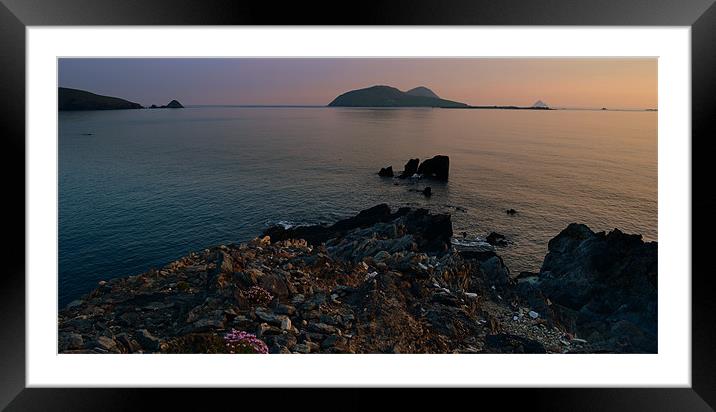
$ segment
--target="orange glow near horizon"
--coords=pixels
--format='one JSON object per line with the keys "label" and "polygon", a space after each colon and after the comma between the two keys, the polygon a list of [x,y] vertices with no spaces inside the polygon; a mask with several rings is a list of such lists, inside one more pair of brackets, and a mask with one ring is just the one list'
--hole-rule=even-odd
{"label": "orange glow near horizon", "polygon": [[426,86],[443,98],[475,105],[509,105],[528,106],[540,99],[552,107],[630,109],[658,108],[658,60],[654,58],[215,58],[134,58],[93,58],[89,59],[59,59],[59,85],[124,98],[144,104],[164,104],[173,98],[189,104],[325,105],[346,91],[382,84],[405,90],[419,86]]}

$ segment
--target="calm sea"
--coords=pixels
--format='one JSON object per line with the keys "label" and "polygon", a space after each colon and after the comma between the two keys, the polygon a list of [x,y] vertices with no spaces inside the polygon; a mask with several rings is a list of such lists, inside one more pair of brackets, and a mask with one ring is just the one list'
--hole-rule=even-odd
{"label": "calm sea", "polygon": [[[403,109],[194,107],[181,110],[148,110],[59,112],[59,298],[61,306],[93,289],[99,280],[136,274],[210,245],[250,240],[270,223],[328,223],[384,201],[394,206],[411,205],[452,212],[455,232],[483,236],[494,230],[504,234],[514,243],[500,252],[513,272],[538,269],[546,252],[546,243],[570,222],[583,222],[595,230],[619,229],[657,240],[657,116],[656,112]],[[426,158],[438,154],[450,155],[450,180],[446,183],[429,182],[434,195],[427,199],[409,188],[423,189],[427,182],[397,186],[375,173],[389,164],[398,172],[410,157]],[[519,211],[514,217],[504,213],[509,207]]]}

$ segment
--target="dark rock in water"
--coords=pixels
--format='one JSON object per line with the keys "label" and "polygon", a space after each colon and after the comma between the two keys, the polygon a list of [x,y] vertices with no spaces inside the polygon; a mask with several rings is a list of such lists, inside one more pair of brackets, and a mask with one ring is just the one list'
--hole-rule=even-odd
{"label": "dark rock in water", "polygon": [[438,155],[424,161],[418,166],[417,173],[427,178],[433,178],[439,180],[447,181],[449,176],[449,157],[444,155]]}
{"label": "dark rock in water", "polygon": [[641,235],[629,235],[615,229],[607,234],[603,232],[595,233],[585,225],[572,223],[548,243],[547,253],[535,285],[544,296],[554,303],[558,312],[574,325],[574,332],[592,342],[599,342],[612,350],[640,352],[655,352],[657,339],[657,242],[643,242]]}
{"label": "dark rock in water", "polygon": [[420,159],[416,158],[415,159],[411,159],[406,163],[403,171],[399,177],[399,178],[403,179],[411,177],[418,172],[419,160]]}
{"label": "dark rock in water", "polygon": [[394,173],[391,165],[386,168],[381,168],[379,172],[378,173],[379,176],[384,177],[393,177],[394,175]]}
{"label": "dark rock in water", "polygon": [[427,188],[426,186],[422,192],[424,196],[429,197],[433,194],[432,193],[431,187],[428,186]]}
{"label": "dark rock in water", "polygon": [[506,212],[508,215],[514,215],[518,212],[516,210],[511,208],[512,209],[507,209]]}
{"label": "dark rock in water", "polygon": [[486,241],[490,244],[494,246],[507,246],[508,244],[507,240],[505,236],[499,233],[495,232],[491,232],[486,238]]}
{"label": "dark rock in water", "polygon": [[488,335],[485,338],[486,345],[497,352],[506,353],[523,353],[542,354],[546,353],[546,349],[540,342],[527,338],[506,333],[498,333],[500,334]]}
{"label": "dark rock in water", "polygon": [[164,106],[161,107],[163,108],[184,108],[184,106],[176,100],[172,100],[171,102]]}

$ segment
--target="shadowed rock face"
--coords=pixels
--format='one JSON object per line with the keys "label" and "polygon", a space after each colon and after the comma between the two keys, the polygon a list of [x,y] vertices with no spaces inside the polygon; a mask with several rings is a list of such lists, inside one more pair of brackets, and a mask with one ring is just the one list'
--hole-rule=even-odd
{"label": "shadowed rock face", "polygon": [[581,336],[594,343],[600,343],[609,350],[644,352],[656,352],[657,318],[657,242],[643,242],[640,235],[629,235],[615,229],[607,234],[603,232],[595,233],[585,225],[572,223],[548,243],[549,252],[546,256],[534,288],[524,287],[530,294],[539,293],[553,303],[553,312]]}
{"label": "shadowed rock face", "polygon": [[417,173],[418,169],[419,161],[418,157],[414,159],[411,159],[405,164],[404,169],[399,178],[403,179],[408,178],[412,176]]}
{"label": "shadowed rock face", "polygon": [[384,177],[392,177],[394,176],[394,172],[393,171],[392,166],[389,166],[385,168],[381,168],[381,169],[378,173],[379,176]]}
{"label": "shadowed rock face", "polygon": [[449,156],[437,155],[430,159],[423,161],[418,168],[417,173],[424,176],[422,177],[433,178],[439,180],[447,181],[449,176]]}
{"label": "shadowed rock face", "polygon": [[404,225],[408,234],[413,235],[419,250],[424,252],[443,253],[448,250],[453,232],[450,214],[431,214],[425,209],[400,208],[395,213],[391,213],[389,206],[385,204],[381,204],[362,211],[356,216],[339,221],[330,226],[315,225],[311,226],[300,226],[287,229],[281,226],[273,226],[264,231],[264,236],[270,236],[272,240],[304,239],[313,245],[319,245],[329,240],[343,236],[346,232],[354,229],[370,227],[379,223],[383,223],[400,219]]}

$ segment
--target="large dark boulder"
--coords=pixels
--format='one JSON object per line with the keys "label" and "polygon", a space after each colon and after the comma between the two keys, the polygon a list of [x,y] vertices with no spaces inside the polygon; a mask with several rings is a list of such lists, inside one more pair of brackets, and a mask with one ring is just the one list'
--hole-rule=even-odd
{"label": "large dark boulder", "polygon": [[417,244],[419,249],[424,252],[440,254],[448,251],[453,233],[451,218],[451,214],[432,214],[426,209],[411,209],[405,216],[404,223],[408,233],[413,235]]}
{"label": "large dark boulder", "polygon": [[414,158],[416,159],[411,159],[406,163],[403,171],[399,177],[399,178],[403,179],[411,177],[418,172],[419,160],[418,158]]}
{"label": "large dark boulder", "polygon": [[448,180],[449,174],[449,157],[444,155],[438,155],[424,161],[418,166],[417,173],[427,178],[432,178],[445,181]]}
{"label": "large dark boulder", "polygon": [[563,317],[563,323],[574,325],[574,332],[593,343],[601,344],[610,351],[631,352],[655,352],[657,339],[657,242],[643,242],[641,235],[624,234],[616,228],[607,234],[603,232],[595,233],[585,225],[572,223],[548,243],[548,250],[535,286],[542,295],[554,304],[556,313]]}
{"label": "large dark boulder", "polygon": [[392,166],[389,166],[385,168],[381,168],[378,174],[381,177],[392,177],[394,176],[394,172],[393,171]]}

